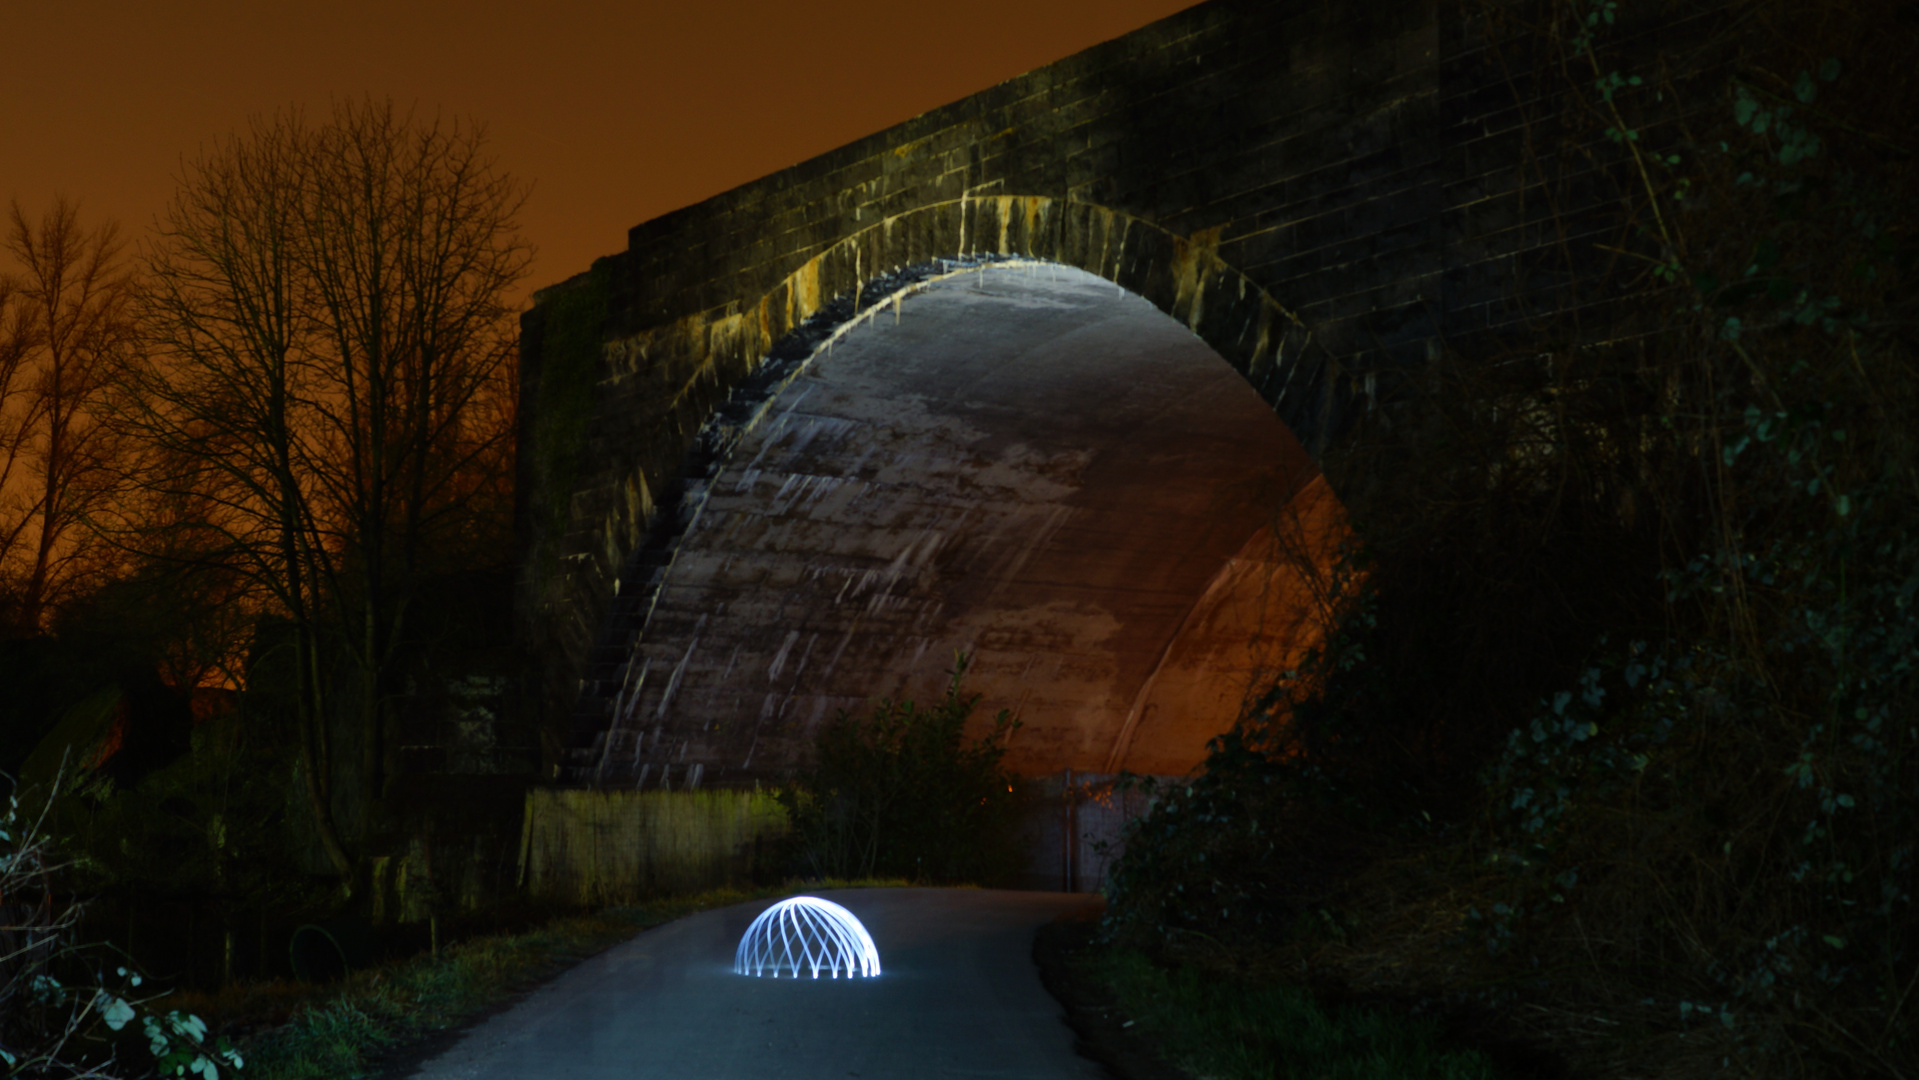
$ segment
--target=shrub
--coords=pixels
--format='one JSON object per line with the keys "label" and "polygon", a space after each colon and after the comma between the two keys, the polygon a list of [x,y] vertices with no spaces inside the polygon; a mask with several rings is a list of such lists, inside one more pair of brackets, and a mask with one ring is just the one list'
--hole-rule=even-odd
{"label": "shrub", "polygon": [[[222,1038],[208,1039],[205,1023],[196,1015],[151,1007],[165,994],[140,994],[142,975],[106,960],[106,949],[78,944],[74,935],[86,906],[67,891],[74,863],[64,858],[46,828],[48,812],[23,810],[16,792],[0,814],[0,1071],[5,1077],[94,1078],[141,1075],[184,1076],[190,1072],[207,1080],[243,1067],[242,1056]],[[122,1062],[120,1055],[134,1030],[143,1032],[148,1064]],[[61,775],[55,775],[46,796],[49,803],[60,794]]]}
{"label": "shrub", "polygon": [[1368,550],[1371,599],[1354,607],[1313,667],[1287,680],[1216,749],[1203,780],[1161,801],[1117,868],[1111,928],[1166,950],[1199,933],[1236,932],[1322,979],[1522,1010],[1529,1033],[1577,1050],[1592,1075],[1919,1076],[1919,922],[1913,908],[1919,829],[1919,466],[1915,216],[1915,22],[1882,2],[1806,8],[1765,0],[1719,8],[1551,0],[1537,5],[1477,5],[1515,48],[1507,69],[1533,93],[1518,115],[1559,158],[1523,162],[1550,204],[1612,199],[1610,215],[1559,223],[1569,304],[1607,312],[1605,333],[1549,321],[1498,356],[1443,356],[1326,463]]}
{"label": "shrub", "polygon": [[911,701],[881,700],[864,721],[842,709],[818,734],[812,760],[778,796],[793,821],[798,860],[812,876],[839,878],[897,877],[919,882],[995,882],[1009,879],[1020,868],[1015,783],[1000,767],[1006,740],[1019,723],[1003,710],[984,737],[968,745],[963,730],[979,699],[960,692],[969,657],[958,653],[945,695],[937,705],[924,710]]}

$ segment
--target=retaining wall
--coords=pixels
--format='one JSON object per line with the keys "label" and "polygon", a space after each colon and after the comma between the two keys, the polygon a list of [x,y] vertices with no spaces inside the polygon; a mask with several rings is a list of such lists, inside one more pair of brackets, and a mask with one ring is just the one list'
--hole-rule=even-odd
{"label": "retaining wall", "polygon": [[520,883],[533,897],[594,906],[635,902],[650,895],[696,892],[711,888],[751,883],[757,871],[767,869],[773,848],[788,829],[785,812],[770,794],[746,790],[648,792],[532,789],[527,792],[520,863]]}

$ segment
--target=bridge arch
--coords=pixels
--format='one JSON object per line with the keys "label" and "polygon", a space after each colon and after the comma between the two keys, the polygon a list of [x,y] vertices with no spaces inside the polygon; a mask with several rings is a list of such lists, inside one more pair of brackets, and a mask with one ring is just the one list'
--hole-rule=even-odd
{"label": "bridge arch", "polygon": [[[876,225],[819,254],[747,310],[704,326],[689,322],[622,343],[648,357],[671,345],[709,350],[706,371],[758,331],[789,325],[702,426],[681,477],[631,476],[630,490],[675,490],[668,503],[646,506],[640,542],[624,556],[569,737],[566,778],[620,787],[752,782],[788,768],[825,716],[881,696],[934,698],[955,648],[973,652],[982,728],[998,706],[1023,714],[1009,763],[1017,771],[1187,772],[1238,713],[1243,694],[1316,641],[1312,590],[1344,522],[1310,458],[1255,389],[1279,386],[1298,321],[1203,248],[1117,215],[1085,215],[1094,228],[1049,223],[1045,202],[1006,199],[979,213],[954,205],[952,255],[914,262],[944,207]],[[1223,325],[1220,310],[1239,319],[1245,368],[1227,363],[1193,328]],[[861,487],[862,510],[811,510],[819,492]],[[1033,249],[1076,254],[1088,269],[1027,256]],[[851,263],[855,283],[833,298],[820,297]],[[988,244],[958,246],[981,221],[992,229]],[[1165,401],[1109,390],[1149,384]],[[1035,431],[1052,423],[1080,430],[1069,438]],[[1126,280],[1161,293],[1157,305],[1125,286]]]}
{"label": "bridge arch", "polygon": [[1314,335],[1304,320],[1220,255],[1221,227],[1181,234],[1144,217],[1101,205],[1039,194],[993,194],[935,200],[870,222],[853,222],[849,232],[824,245],[763,291],[725,300],[688,315],[618,336],[606,345],[606,361],[615,376],[665,366],[685,373],[679,385],[669,388],[674,402],[696,398],[702,387],[727,387],[750,376],[764,359],[811,342],[819,325],[836,325],[897,287],[900,270],[1005,258],[1026,258],[1068,266],[1093,274],[1139,295],[1191,330],[1240,372],[1292,428],[1310,428],[1314,452],[1324,446],[1331,413],[1345,373],[1338,359],[1326,353],[1307,359]]}
{"label": "bridge arch", "polygon": [[[1523,23],[1432,0],[1383,0],[1364,9],[1207,0],[1170,18],[628,231],[626,247],[575,278],[540,292],[523,320],[519,496],[522,572],[515,607],[522,642],[539,660],[533,676],[550,764],[575,781],[621,675],[640,613],[625,610],[678,519],[770,387],[870,305],[946,270],[1014,258],[1072,267],[1137,294],[1237,371],[1312,457],[1442,350],[1493,355],[1515,330],[1566,303],[1604,200],[1537,188],[1551,167],[1519,167],[1551,142],[1530,119],[1535,95],[1506,48],[1525,42]],[[1606,308],[1580,309],[1583,336],[1618,335]]]}

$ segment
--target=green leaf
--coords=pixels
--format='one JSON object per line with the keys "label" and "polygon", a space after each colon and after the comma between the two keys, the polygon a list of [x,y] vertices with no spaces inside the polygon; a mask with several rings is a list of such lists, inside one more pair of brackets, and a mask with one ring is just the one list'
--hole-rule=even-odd
{"label": "green leaf", "polygon": [[1827,944],[1836,949],[1842,949],[1846,947],[1846,941],[1841,937],[1830,935],[1824,935],[1823,939]]}
{"label": "green leaf", "polygon": [[1817,91],[1810,73],[1806,72],[1800,72],[1795,81],[1794,88],[1795,95],[1800,102],[1809,104],[1815,99]]}
{"label": "green leaf", "polygon": [[135,1017],[135,1011],[130,1004],[123,999],[110,995],[102,994],[102,1004],[101,1015],[103,1020],[112,1031],[119,1031]]}
{"label": "green leaf", "polygon": [[1841,70],[1840,61],[1836,58],[1828,58],[1820,64],[1819,77],[1823,80],[1829,82],[1835,81]]}

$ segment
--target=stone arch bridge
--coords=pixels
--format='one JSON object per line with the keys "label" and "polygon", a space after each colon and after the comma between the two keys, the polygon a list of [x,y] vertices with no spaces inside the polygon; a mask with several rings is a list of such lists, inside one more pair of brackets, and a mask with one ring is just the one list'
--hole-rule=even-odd
{"label": "stone arch bridge", "polygon": [[630,231],[628,249],[539,294],[523,322],[519,629],[540,659],[548,759],[562,781],[624,787],[751,785],[790,766],[824,717],[883,695],[937,698],[956,649],[971,650],[982,725],[1002,706],[1020,713],[1008,760],[1015,770],[1184,773],[1237,714],[1243,695],[1312,642],[1319,575],[1343,525],[1313,459],[1408,366],[1520,324],[1560,282],[1538,257],[1563,239],[1567,208],[1529,199],[1520,174],[1523,97],[1487,46],[1481,18],[1436,0],[1378,0],[1364,5],[1215,0]]}

